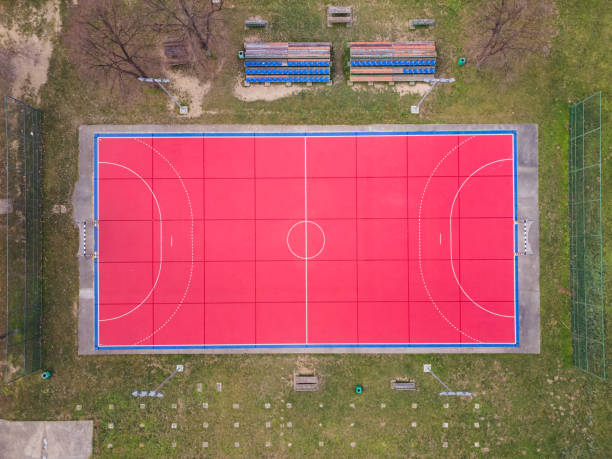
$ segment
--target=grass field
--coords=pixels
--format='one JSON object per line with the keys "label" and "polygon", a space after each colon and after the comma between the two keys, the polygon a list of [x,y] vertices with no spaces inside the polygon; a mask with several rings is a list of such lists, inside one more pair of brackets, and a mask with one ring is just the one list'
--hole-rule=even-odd
{"label": "grass field", "polygon": [[[185,120],[169,113],[164,93],[144,87],[127,99],[77,75],[61,38],[56,39],[47,82],[40,91],[40,104],[45,116],[44,235],[44,363],[55,375],[47,382],[35,375],[0,389],[0,416],[5,419],[34,420],[94,419],[95,426],[94,451],[96,456],[117,455],[122,457],[215,455],[220,456],[333,456],[337,457],[396,456],[477,456],[485,453],[497,457],[530,456],[609,457],[612,446],[612,385],[572,369],[568,282],[568,104],[612,85],[612,63],[609,47],[612,36],[612,11],[604,1],[558,0],[554,35],[549,55],[530,58],[509,79],[496,70],[454,66],[470,39],[465,16],[479,6],[477,1],[354,0],[357,23],[352,29],[326,28],[323,2],[295,0],[235,1],[223,14],[227,38],[213,54],[222,63],[203,102],[204,115]],[[77,357],[78,233],[69,214],[54,214],[51,207],[60,203],[71,208],[71,194],[77,178],[77,129],[80,124],[188,123],[329,124],[417,123],[537,123],[539,127],[540,232],[542,348],[540,355],[198,356],[141,356]],[[271,29],[260,34],[264,40],[332,40],[338,64],[344,43],[351,39],[436,38],[440,56],[440,74],[457,78],[457,83],[437,88],[422,106],[419,118],[409,114],[417,95],[400,96],[389,87],[354,91],[343,82],[270,102],[241,102],[231,94],[242,64],[234,56],[246,34],[241,23],[250,14],[259,14],[274,23]],[[297,366],[312,367],[323,377],[323,389],[316,393],[294,393],[289,378]],[[154,387],[179,362],[187,368],[167,385],[163,400],[146,400],[144,410],[130,392]],[[612,298],[612,198],[604,202],[604,232],[607,299]],[[610,93],[605,94],[604,193],[612,188],[612,161]],[[444,399],[437,395],[440,385],[422,371],[422,363],[432,363],[435,372],[454,389],[475,392],[472,400]],[[400,376],[415,377],[420,389],[415,393],[391,392],[388,380]],[[407,22],[411,17],[435,17],[437,26],[430,32],[407,32]],[[72,1],[62,2],[64,19],[70,14]],[[363,395],[354,395],[353,386],[361,382],[365,388]],[[223,382],[223,392],[215,392],[215,382]]]}

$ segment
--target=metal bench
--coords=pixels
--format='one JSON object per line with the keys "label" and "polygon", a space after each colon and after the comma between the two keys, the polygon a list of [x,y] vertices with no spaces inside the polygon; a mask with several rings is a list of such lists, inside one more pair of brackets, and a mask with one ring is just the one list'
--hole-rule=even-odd
{"label": "metal bench", "polygon": [[391,388],[394,390],[417,390],[416,382],[412,380],[407,380],[393,379],[395,380],[391,380]]}
{"label": "metal bench", "polygon": [[267,28],[268,24],[269,23],[265,20],[256,20],[252,19],[254,20],[245,20],[244,25],[245,28]]}
{"label": "metal bench", "polygon": [[418,27],[433,27],[435,24],[435,20],[431,19],[411,19],[409,22],[409,27],[414,30]]}
{"label": "metal bench", "polygon": [[294,381],[294,391],[317,391],[319,387],[319,381],[317,375],[301,375],[295,372],[293,377]]}

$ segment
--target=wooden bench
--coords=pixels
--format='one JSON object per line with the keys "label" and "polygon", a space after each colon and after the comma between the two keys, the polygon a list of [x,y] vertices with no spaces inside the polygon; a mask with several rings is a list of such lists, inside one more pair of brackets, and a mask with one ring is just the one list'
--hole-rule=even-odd
{"label": "wooden bench", "polygon": [[402,379],[393,379],[395,380],[391,380],[391,388],[394,390],[417,390],[416,383],[416,382],[412,380]]}
{"label": "wooden bench", "polygon": [[245,20],[244,25],[245,28],[267,28],[268,24],[269,23],[265,20],[257,20],[254,19],[250,20]]}
{"label": "wooden bench", "polygon": [[431,19],[411,19],[409,22],[409,27],[414,30],[418,27],[433,27],[435,24],[435,20]]}
{"label": "wooden bench", "polygon": [[294,391],[317,391],[319,387],[319,381],[317,376],[313,375],[302,375],[294,372]]}
{"label": "wooden bench", "polygon": [[172,66],[185,65],[191,62],[192,58],[189,45],[185,38],[180,38],[178,39],[168,40],[163,43],[164,53],[168,65]]}
{"label": "wooden bench", "polygon": [[349,27],[352,27],[353,23],[352,7],[329,6],[327,14],[327,21],[328,27],[332,27],[333,24],[345,24]]}

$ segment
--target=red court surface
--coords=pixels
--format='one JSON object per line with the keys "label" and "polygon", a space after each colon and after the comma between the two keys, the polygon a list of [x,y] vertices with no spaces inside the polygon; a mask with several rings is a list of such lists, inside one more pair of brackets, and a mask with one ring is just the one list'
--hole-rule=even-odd
{"label": "red court surface", "polygon": [[437,347],[518,346],[515,181],[515,131],[477,132],[450,132],[285,134],[99,134],[95,136],[96,240],[96,349],[173,348]]}

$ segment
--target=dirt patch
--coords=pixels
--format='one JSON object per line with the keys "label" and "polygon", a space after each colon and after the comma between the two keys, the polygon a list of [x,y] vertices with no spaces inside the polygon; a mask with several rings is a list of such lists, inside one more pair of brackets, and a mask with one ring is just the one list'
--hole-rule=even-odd
{"label": "dirt patch", "polygon": [[[210,81],[202,82],[195,76],[177,72],[169,72],[169,77],[171,81],[172,89],[176,90],[176,96],[182,104],[186,104],[190,107],[187,117],[200,117],[203,113],[203,99],[210,89],[211,85]],[[171,100],[168,101],[168,107],[170,111],[176,111],[176,104]]]}
{"label": "dirt patch", "polygon": [[26,93],[36,96],[41,86],[46,83],[50,57],[53,49],[53,40],[61,29],[61,19],[59,9],[59,0],[48,1],[45,7],[39,10],[39,14],[44,18],[46,25],[38,35],[23,33],[23,27],[16,23],[10,28],[0,23],[0,47],[9,50],[8,58],[11,71],[11,79],[10,90],[13,96],[19,97]]}
{"label": "dirt patch", "polygon": [[300,355],[296,358],[295,367],[295,371],[299,374],[316,374],[316,368],[318,360],[308,355]]}
{"label": "dirt patch", "polygon": [[430,87],[430,85],[426,83],[416,83],[414,86],[407,83],[397,83],[390,87],[388,83],[376,83],[373,85],[369,85],[365,83],[360,83],[358,84],[353,84],[350,88],[354,91],[368,91],[375,92],[391,88],[401,96],[408,94],[424,95]]}
{"label": "dirt patch", "polygon": [[262,38],[258,35],[251,34],[244,37],[244,40],[243,40],[245,43],[258,42],[262,40]]}
{"label": "dirt patch", "polygon": [[261,85],[253,85],[248,87],[244,87],[241,81],[237,80],[233,90],[233,95],[240,100],[248,102],[261,100],[266,101],[271,101],[292,96],[301,92],[308,88],[301,86],[292,86],[272,85],[268,87]]}
{"label": "dirt patch", "polygon": [[422,95],[426,93],[430,89],[431,85],[427,83],[417,83],[414,85],[404,84],[396,84],[393,89],[401,96],[408,94],[413,94]]}

